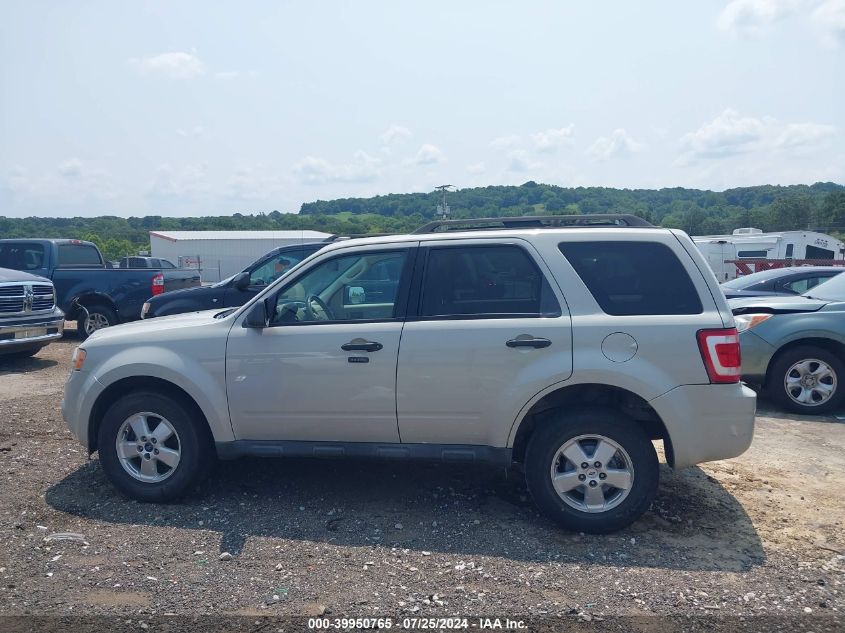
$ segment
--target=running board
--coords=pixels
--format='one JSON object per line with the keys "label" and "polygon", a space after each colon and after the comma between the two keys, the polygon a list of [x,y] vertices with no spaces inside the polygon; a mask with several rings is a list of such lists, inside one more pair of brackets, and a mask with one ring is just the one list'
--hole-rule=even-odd
{"label": "running board", "polygon": [[310,457],[333,458],[370,458],[394,460],[426,460],[452,462],[476,462],[503,465],[507,466],[511,464],[511,449],[486,446],[438,444],[403,444],[356,442],[333,442],[237,440],[233,442],[225,442],[215,443],[219,459],[235,459],[248,456],[257,457]]}

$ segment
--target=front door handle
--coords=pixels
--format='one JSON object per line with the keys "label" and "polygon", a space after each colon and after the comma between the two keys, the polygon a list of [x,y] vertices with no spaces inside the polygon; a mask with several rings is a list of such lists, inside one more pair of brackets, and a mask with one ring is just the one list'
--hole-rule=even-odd
{"label": "front door handle", "polygon": [[550,339],[540,338],[531,338],[529,339],[511,339],[506,342],[506,346],[513,348],[521,347],[542,348],[549,347],[551,343]]}
{"label": "front door handle", "polygon": [[342,345],[341,349],[345,351],[362,351],[373,352],[381,350],[383,347],[382,343],[368,341],[359,339],[359,340],[347,343]]}

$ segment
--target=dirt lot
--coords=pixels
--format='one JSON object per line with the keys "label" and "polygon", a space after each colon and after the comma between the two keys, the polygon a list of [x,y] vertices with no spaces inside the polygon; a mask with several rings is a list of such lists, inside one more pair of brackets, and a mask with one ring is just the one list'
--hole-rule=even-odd
{"label": "dirt lot", "polygon": [[[369,615],[536,614],[643,615],[647,614],[842,615],[845,600],[845,425],[833,418],[797,418],[761,406],[754,444],[742,457],[674,473],[664,466],[658,499],[642,521],[620,533],[600,538],[562,532],[537,514],[518,475],[481,467],[301,460],[249,460],[221,464],[212,480],[187,502],[168,506],[141,505],[119,496],[106,481],[95,456],[91,461],[62,424],[59,405],[74,339],[51,345],[32,360],[0,363],[0,612],[11,614],[298,614]],[[56,532],[80,533],[85,542],[44,540]]]}

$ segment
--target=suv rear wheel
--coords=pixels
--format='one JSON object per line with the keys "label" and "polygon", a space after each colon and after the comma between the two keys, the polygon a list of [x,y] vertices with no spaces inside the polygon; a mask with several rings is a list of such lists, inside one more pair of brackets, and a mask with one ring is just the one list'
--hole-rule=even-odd
{"label": "suv rear wheel", "polygon": [[530,438],[526,452],[525,469],[528,488],[536,503],[544,514],[569,530],[597,534],[615,531],[631,524],[647,510],[656,494],[659,477],[659,468],[656,453],[649,438],[634,420],[612,409],[596,408],[568,413],[536,430]]}
{"label": "suv rear wheel", "polygon": [[183,495],[191,489],[207,474],[214,459],[213,446],[209,440],[204,421],[180,401],[167,396],[149,392],[136,392],[125,396],[111,406],[103,418],[98,435],[98,448],[101,464],[108,478],[123,494],[140,501],[168,501]]}
{"label": "suv rear wheel", "polygon": [[802,345],[788,350],[780,354],[772,365],[767,381],[767,393],[777,404],[790,411],[807,414],[823,414],[838,410],[845,396],[845,388],[841,383],[845,378],[845,365],[836,355],[822,348],[810,345]]}

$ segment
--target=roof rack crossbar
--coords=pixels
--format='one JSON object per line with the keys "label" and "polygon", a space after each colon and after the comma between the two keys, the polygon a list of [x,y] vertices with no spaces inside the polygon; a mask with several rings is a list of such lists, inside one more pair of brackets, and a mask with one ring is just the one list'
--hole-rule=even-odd
{"label": "roof rack crossbar", "polygon": [[581,215],[525,216],[478,218],[433,221],[415,230],[412,234],[424,234],[457,230],[498,230],[520,228],[531,228],[622,227],[653,228],[652,224],[637,216],[629,214],[585,214]]}

